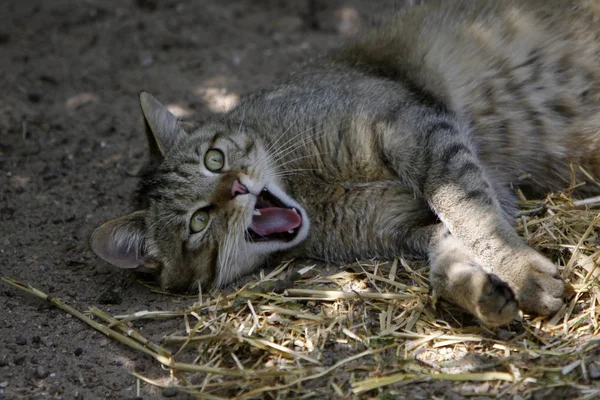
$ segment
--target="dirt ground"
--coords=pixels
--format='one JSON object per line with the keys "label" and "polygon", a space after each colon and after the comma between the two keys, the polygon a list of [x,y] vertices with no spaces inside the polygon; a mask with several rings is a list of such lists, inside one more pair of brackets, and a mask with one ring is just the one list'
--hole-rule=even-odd
{"label": "dirt ground", "polygon": [[[96,305],[113,316],[143,310],[175,310],[184,308],[195,300],[155,293],[137,281],[134,274],[113,268],[96,257],[87,244],[92,230],[107,220],[132,211],[131,201],[138,173],[148,158],[137,94],[142,89],[148,90],[180,117],[193,122],[234,107],[241,96],[272,83],[307,60],[336,48],[350,37],[412,1],[408,0],[0,0],[0,274],[29,284],[82,311]],[[70,315],[0,281],[0,399],[188,399],[187,393],[164,391],[135,379],[131,371],[159,380],[169,374],[150,357],[111,340]],[[465,384],[462,391],[448,381],[427,382],[402,385],[403,394],[395,397],[380,391],[378,398],[461,399],[493,397],[493,383]],[[135,326],[149,339],[158,344],[166,334],[184,329],[183,321],[168,319]],[[535,392],[530,398],[573,398],[579,394],[576,380],[571,384]],[[245,282],[257,279],[257,274],[245,278]]]}
{"label": "dirt ground", "polygon": [[[103,221],[131,210],[130,199],[136,183],[135,175],[146,159],[145,141],[136,93],[144,88],[191,120],[200,119],[233,106],[239,96],[268,84],[303,61],[336,47],[347,37],[403,2],[399,1],[339,0],[205,0],[196,2],[169,0],[1,0],[0,10],[0,275],[26,282],[82,310],[97,304],[113,315],[145,309],[173,309],[182,300],[153,293],[135,281],[131,274],[116,270],[95,257],[87,245],[90,232]],[[158,368],[152,360],[112,341],[67,314],[4,284],[0,285],[0,398],[13,399],[128,399],[136,397],[136,380],[127,371],[139,371],[151,377]],[[170,329],[168,321],[154,324],[143,332],[156,341]],[[143,398],[161,398],[161,393],[146,385],[142,389]]]}

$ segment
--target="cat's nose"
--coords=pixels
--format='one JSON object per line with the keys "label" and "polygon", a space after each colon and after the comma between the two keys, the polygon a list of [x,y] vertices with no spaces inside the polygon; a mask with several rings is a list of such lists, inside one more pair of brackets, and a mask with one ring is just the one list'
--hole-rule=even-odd
{"label": "cat's nose", "polygon": [[232,186],[231,191],[232,198],[234,198],[238,195],[248,194],[249,192],[248,188],[245,185],[241,184],[237,179],[233,182]]}

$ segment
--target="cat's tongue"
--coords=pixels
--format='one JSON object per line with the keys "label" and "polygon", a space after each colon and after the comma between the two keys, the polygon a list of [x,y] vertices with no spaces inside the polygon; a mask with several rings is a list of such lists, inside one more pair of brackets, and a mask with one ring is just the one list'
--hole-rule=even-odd
{"label": "cat's tongue", "polygon": [[300,215],[292,209],[276,207],[258,209],[261,215],[253,215],[251,229],[257,234],[264,237],[276,233],[280,233],[287,232],[296,228],[301,224],[302,220]]}

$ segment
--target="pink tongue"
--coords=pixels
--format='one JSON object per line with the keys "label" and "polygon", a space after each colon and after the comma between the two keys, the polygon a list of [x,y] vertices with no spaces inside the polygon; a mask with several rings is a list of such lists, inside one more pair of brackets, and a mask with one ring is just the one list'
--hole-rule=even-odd
{"label": "pink tongue", "polygon": [[296,228],[301,224],[302,220],[300,215],[291,209],[285,208],[272,207],[270,208],[258,209],[261,214],[260,216],[253,216],[251,228],[255,233],[261,236],[267,236],[274,233],[281,233],[289,231]]}

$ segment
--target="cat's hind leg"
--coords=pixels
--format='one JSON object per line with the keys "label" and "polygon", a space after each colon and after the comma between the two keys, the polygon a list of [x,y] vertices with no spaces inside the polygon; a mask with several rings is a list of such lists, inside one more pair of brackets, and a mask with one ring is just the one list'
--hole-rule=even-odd
{"label": "cat's hind leg", "polygon": [[430,280],[433,290],[441,297],[460,306],[474,315],[487,325],[492,327],[510,323],[518,314],[518,305],[513,291],[507,284],[476,261],[465,246],[444,228],[440,233],[433,237],[429,255],[430,269]]}

